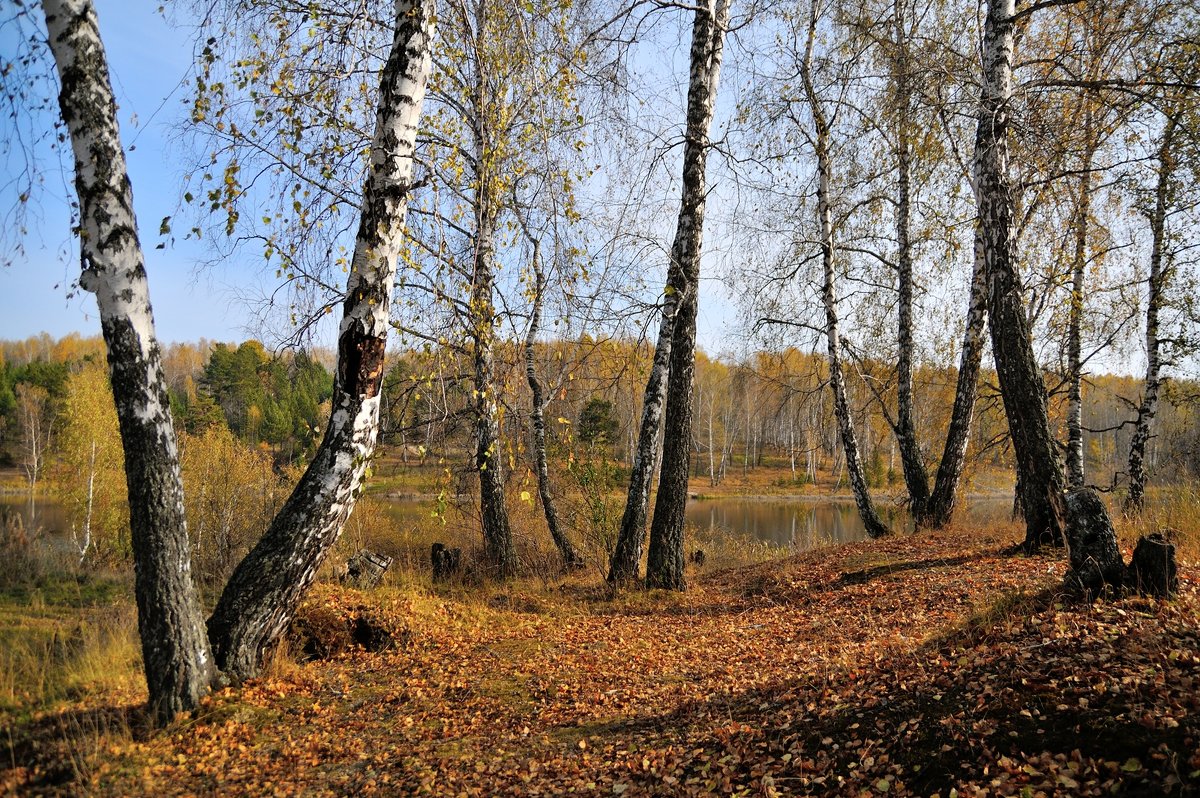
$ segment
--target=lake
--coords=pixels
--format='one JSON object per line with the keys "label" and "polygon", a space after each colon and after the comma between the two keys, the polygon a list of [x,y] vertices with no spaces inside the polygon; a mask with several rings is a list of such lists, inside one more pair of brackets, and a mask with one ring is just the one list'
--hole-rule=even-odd
{"label": "lake", "polygon": [[[854,502],[847,498],[801,497],[763,497],[755,498],[690,499],[686,511],[686,518],[689,523],[713,533],[728,531],[748,536],[781,547],[802,551],[823,545],[861,541],[868,538]],[[968,500],[965,510],[959,510],[970,520],[981,523],[1007,521],[1011,511],[1011,498],[989,497]],[[912,522],[905,509],[879,502],[876,507],[882,519],[893,529],[911,529]]]}
{"label": "lake", "polygon": [[[758,498],[689,499],[686,512],[686,522],[711,534],[730,533],[747,536],[783,548],[801,551],[823,545],[861,541],[867,537],[854,503],[846,498],[800,497],[764,497]],[[29,498],[18,495],[0,496],[0,509],[20,516],[28,531],[38,525],[53,538],[61,538],[68,532],[65,513],[61,505],[51,501],[38,501],[31,505]],[[967,519],[981,523],[991,523],[1007,520],[1011,509],[1011,497],[975,497],[968,501],[964,512]],[[411,527],[428,523],[431,504],[423,501],[387,500],[388,513],[400,526]],[[911,521],[904,509],[880,502],[878,509],[886,523],[897,529],[911,527]]]}

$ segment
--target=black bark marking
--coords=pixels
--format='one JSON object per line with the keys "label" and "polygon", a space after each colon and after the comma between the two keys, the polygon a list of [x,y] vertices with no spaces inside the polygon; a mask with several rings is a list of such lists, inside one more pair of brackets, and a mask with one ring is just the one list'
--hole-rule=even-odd
{"label": "black bark marking", "polygon": [[364,401],[377,395],[382,385],[386,344],[384,337],[364,336],[352,327],[343,334],[339,343],[339,376],[346,394],[357,397]]}

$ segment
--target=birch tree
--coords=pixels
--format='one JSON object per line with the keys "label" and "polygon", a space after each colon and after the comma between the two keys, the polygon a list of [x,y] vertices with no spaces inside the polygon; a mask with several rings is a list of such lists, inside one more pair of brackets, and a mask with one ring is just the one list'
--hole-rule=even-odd
{"label": "birch tree", "polygon": [[[714,112],[724,36],[729,13],[727,0],[706,0],[695,9],[690,57],[686,128],[684,144],[683,193],[669,261],[657,339],[643,400],[639,430],[631,467],[630,482],[617,542],[610,560],[608,582],[625,585],[637,579],[646,538],[647,506],[668,390],[673,390],[674,411],[668,406],[668,435],[682,436],[668,444],[661,471],[670,484],[660,489],[655,523],[658,531],[648,584],[683,589],[682,525],[690,454],[691,392],[695,368],[695,326],[700,259],[706,198],[706,169],[709,131]],[[662,521],[657,520],[659,509],[664,510]]]}
{"label": "birch tree", "polygon": [[806,135],[812,148],[817,172],[816,209],[819,228],[819,246],[823,279],[821,293],[824,314],[830,387],[849,479],[859,513],[868,535],[875,537],[886,535],[889,531],[876,512],[870,496],[862,465],[843,372],[835,280],[835,261],[837,246],[833,219],[832,198],[833,164],[831,119],[826,106],[826,100],[818,93],[814,79],[814,48],[821,16],[821,0],[813,0],[810,10],[803,53],[798,65],[799,75],[803,93],[812,121],[812,133]]}
{"label": "birch tree", "polygon": [[237,681],[257,675],[264,652],[284,630],[352,510],[378,437],[380,401],[391,298],[404,237],[417,133],[431,61],[434,9],[431,1],[397,0],[394,10],[394,33],[389,55],[380,74],[376,118],[360,218],[343,304],[331,416],[323,440],[303,476],[257,545],[234,570],[207,624],[218,666]]}
{"label": "birch tree", "polygon": [[664,439],[659,484],[651,528],[646,581],[649,588],[685,590],[684,524],[692,444],[693,391],[696,363],[696,329],[704,216],[707,192],[705,175],[710,131],[716,103],[725,35],[729,18],[729,0],[709,0],[697,10],[693,28],[683,170],[683,194],[671,259],[678,262],[683,280],[682,297],[671,330],[672,340],[664,425]]}
{"label": "birch tree", "polygon": [[566,568],[571,569],[583,567],[584,560],[567,535],[560,522],[550,482],[546,437],[545,411],[548,401],[536,368],[535,347],[540,328],[547,279],[541,255],[541,240],[525,230],[531,246],[530,264],[533,272],[532,276],[530,317],[524,343],[524,352],[526,376],[530,391],[530,425],[539,495],[548,530]]}
{"label": "birch tree", "polygon": [[[1150,200],[1143,207],[1150,239],[1144,325],[1146,368],[1127,460],[1128,490],[1124,506],[1133,513],[1143,510],[1148,472],[1146,461],[1165,378],[1164,370],[1196,347],[1194,308],[1187,296],[1194,288],[1194,276],[1187,274],[1182,254],[1198,246],[1193,231],[1196,217],[1195,186],[1200,183],[1200,117],[1195,100],[1188,89],[1173,88],[1163,92],[1152,104],[1159,127],[1151,161]],[[1194,85],[1200,73],[1200,60],[1193,49],[1184,47],[1167,59],[1162,76],[1177,85]],[[1181,25],[1184,31],[1197,29],[1194,16]]]}
{"label": "birch tree", "polygon": [[45,0],[42,4],[49,36],[48,41],[61,82],[59,109],[69,132],[75,163],[75,188],[78,195],[82,269],[78,284],[96,296],[125,456],[140,637],[151,712],[160,723],[195,707],[214,679],[214,670],[192,577],[177,446],[151,308],[143,254],[140,245],[106,57],[94,8],[89,0]]}
{"label": "birch tree", "polygon": [[104,53],[93,8],[87,0],[52,0],[43,5],[62,88],[60,103],[75,154],[84,268],[79,285],[97,295],[126,460],[140,630],[152,711],[162,721],[194,706],[214,678],[214,663],[236,680],[256,674],[264,649],[279,636],[351,510],[375,441],[390,298],[404,226],[417,124],[430,63],[431,7],[416,2],[397,0],[391,53],[381,73],[377,120],[361,219],[343,307],[333,413],[325,437],[309,469],[261,541],[236,570],[208,624],[212,653],[202,626],[191,573],[177,449],[146,282]]}
{"label": "birch tree", "polygon": [[1128,477],[1129,487],[1126,499],[1126,509],[1140,512],[1144,507],[1146,475],[1145,456],[1162,384],[1161,344],[1159,322],[1168,272],[1164,272],[1164,256],[1167,207],[1172,173],[1175,167],[1174,144],[1178,129],[1179,113],[1167,115],[1160,139],[1157,155],[1154,203],[1149,215],[1149,225],[1152,239],[1149,263],[1148,290],[1144,331],[1147,362],[1143,386],[1128,457]]}
{"label": "birch tree", "polygon": [[972,164],[978,214],[976,247],[981,251],[987,280],[992,349],[1017,463],[1019,491],[1027,526],[1024,546],[1029,552],[1045,545],[1061,545],[1065,538],[1064,476],[1050,428],[1045,385],[1034,356],[1015,251],[1013,221],[1013,188],[1010,181],[1008,137],[1016,13],[1014,0],[988,0],[982,51],[983,64],[975,147]]}
{"label": "birch tree", "polygon": [[129,557],[128,540],[124,531],[129,527],[124,465],[118,421],[112,398],[107,367],[102,363],[88,360],[68,378],[60,414],[62,430],[59,440],[55,479],[56,498],[64,505],[70,519],[72,539],[78,551],[81,565],[92,553],[101,560]]}

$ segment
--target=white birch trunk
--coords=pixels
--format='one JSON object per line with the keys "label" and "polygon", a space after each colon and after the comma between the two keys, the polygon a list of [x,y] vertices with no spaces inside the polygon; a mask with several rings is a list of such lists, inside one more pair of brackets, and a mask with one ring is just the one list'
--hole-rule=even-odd
{"label": "white birch trunk", "polygon": [[192,577],[177,446],[151,308],[145,268],[132,202],[132,192],[119,135],[107,61],[91,0],[44,0],[43,5],[49,36],[48,41],[61,79],[60,108],[70,134],[76,169],[75,185],[79,197],[82,268],[80,286],[96,295],[125,457],[135,570],[135,589],[144,666],[152,714],[160,722],[168,722],[179,712],[193,709],[212,682],[213,670]]}
{"label": "white birch trunk", "polygon": [[235,569],[208,624],[218,663],[232,678],[240,680],[256,675],[265,649],[281,635],[352,510],[377,440],[385,348],[389,329],[389,307],[404,235],[417,129],[430,68],[434,12],[432,0],[396,0],[395,33],[389,58],[380,76],[380,96],[362,210],[344,303],[331,416],[324,438],[309,467],[259,543]]}
{"label": "white birch trunk", "polygon": [[825,327],[829,365],[829,379],[847,472],[858,511],[867,533],[873,538],[888,534],[889,530],[877,515],[871,500],[861,462],[842,369],[838,318],[836,307],[834,263],[835,247],[831,202],[832,166],[830,148],[831,130],[812,80],[812,54],[818,22],[818,4],[813,0],[805,53],[801,66],[801,78],[815,128],[814,146],[818,172],[817,203],[823,271],[822,299],[825,313]]}
{"label": "white birch trunk", "polygon": [[1161,376],[1161,343],[1159,335],[1159,315],[1168,281],[1168,274],[1164,264],[1164,254],[1169,186],[1175,164],[1174,141],[1181,115],[1178,111],[1167,116],[1157,156],[1158,164],[1154,207],[1150,216],[1152,242],[1146,318],[1145,338],[1147,361],[1142,400],[1139,406],[1134,435],[1131,440],[1128,464],[1129,491],[1125,503],[1128,510],[1139,511],[1143,508],[1147,475],[1146,462],[1147,445],[1151,439],[1152,425],[1157,409],[1158,397],[1163,380]]}

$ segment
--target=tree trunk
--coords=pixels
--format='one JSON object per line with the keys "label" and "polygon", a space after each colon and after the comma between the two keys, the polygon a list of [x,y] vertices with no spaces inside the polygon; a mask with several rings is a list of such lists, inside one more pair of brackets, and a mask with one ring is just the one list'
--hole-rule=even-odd
{"label": "tree trunk", "polygon": [[533,241],[532,263],[534,274],[534,289],[531,314],[525,342],[525,358],[526,374],[531,393],[531,431],[539,493],[549,532],[567,569],[581,568],[584,561],[561,527],[550,487],[544,413],[546,402],[535,367],[535,345],[540,323],[545,284],[545,277],[540,256],[540,242]]}
{"label": "tree trunk", "polygon": [[842,371],[834,279],[834,263],[835,247],[830,196],[832,173],[830,146],[830,128],[811,78],[812,51],[817,29],[817,4],[814,0],[805,53],[801,66],[801,77],[815,127],[814,145],[818,174],[817,199],[823,272],[822,299],[825,312],[825,329],[828,347],[829,379],[847,472],[858,510],[867,534],[873,538],[887,535],[889,530],[877,515],[870,497],[861,462]]}
{"label": "tree trunk", "polygon": [[1066,581],[1069,586],[1082,590],[1088,597],[1095,597],[1105,592],[1120,590],[1123,585],[1126,570],[1111,521],[1099,495],[1093,489],[1083,488],[1070,491],[1065,500],[1069,522],[1067,526],[1067,543],[1069,558],[1069,570]]}
{"label": "tree trunk", "polygon": [[705,175],[709,133],[715,105],[728,12],[728,0],[712,0],[696,9],[694,20],[683,173],[683,193],[671,261],[678,263],[686,288],[675,320],[668,380],[663,453],[656,504],[651,527],[647,575],[647,587],[678,590],[685,590],[684,526],[692,439],[691,428],[700,263],[706,194]]}
{"label": "tree trunk", "polygon": [[897,415],[895,432],[912,515],[918,524],[923,523],[929,500],[929,482],[913,420],[913,275],[911,233],[911,190],[910,97],[904,0],[895,0],[894,9],[895,57],[893,67],[895,75],[895,154],[897,166],[897,201],[895,218],[897,243],[898,310]]}
{"label": "tree trunk", "polygon": [[983,79],[973,164],[975,190],[988,286],[992,347],[1019,473],[1027,530],[1024,546],[1029,552],[1045,544],[1058,545],[1064,540],[1064,478],[1049,424],[1045,386],[1033,352],[1017,267],[1012,225],[1013,199],[1008,173],[1008,148],[1007,135],[1013,49],[1014,0],[990,0],[986,17],[983,53]]}
{"label": "tree trunk", "polygon": [[1174,140],[1180,115],[1176,113],[1167,116],[1157,156],[1158,164],[1154,207],[1150,216],[1152,240],[1145,335],[1147,358],[1147,366],[1142,400],[1139,406],[1135,430],[1131,440],[1128,464],[1129,492],[1125,502],[1126,510],[1139,512],[1143,509],[1146,481],[1145,454],[1157,408],[1157,401],[1162,382],[1161,371],[1161,343],[1159,337],[1159,315],[1169,275],[1164,265],[1165,227],[1170,179],[1174,166]]}
{"label": "tree trunk", "polygon": [[1072,289],[1068,320],[1067,364],[1068,374],[1068,389],[1066,474],[1068,486],[1073,489],[1083,488],[1085,482],[1083,426],[1082,421],[1082,381],[1083,375],[1082,352],[1083,300],[1088,252],[1088,241],[1092,184],[1091,175],[1092,160],[1091,125],[1089,114],[1084,126],[1088,149],[1081,165],[1074,221],[1074,249],[1072,261]]}
{"label": "tree trunk", "polygon": [[610,559],[608,583],[623,585],[637,580],[645,544],[648,496],[656,457],[657,442],[665,396],[675,318],[679,305],[682,278],[676,265],[673,261],[668,272],[667,288],[664,299],[659,333],[644,397],[636,448],[633,455],[627,498],[616,545]]}
{"label": "tree trunk", "polygon": [[515,575],[518,566],[504,492],[503,461],[500,438],[498,393],[495,387],[494,343],[495,335],[494,284],[495,280],[494,241],[496,226],[494,211],[484,200],[477,210],[475,253],[471,305],[474,372],[474,391],[476,434],[476,452],[475,463],[480,483],[481,517],[485,559],[495,575],[503,579]]}
{"label": "tree trunk", "polygon": [[168,723],[177,713],[194,709],[213,681],[213,668],[192,576],[177,447],[158,342],[155,337],[146,273],[132,203],[132,192],[120,139],[106,56],[91,0],[46,0],[42,3],[49,35],[48,42],[61,78],[60,109],[69,131],[75,159],[83,269],[79,284],[97,298],[124,451],[133,546],[138,623],[151,711],[157,722]]}
{"label": "tree trunk", "polygon": [[975,253],[969,304],[957,378],[955,397],[947,435],[934,486],[923,521],[925,525],[941,529],[952,520],[958,497],[958,487],[964,467],[978,389],[978,377],[984,345],[988,298],[982,236],[977,226],[975,237]]}
{"label": "tree trunk", "polygon": [[[683,267],[673,246],[664,295],[660,327],[644,397],[636,448],[634,453],[626,502],[616,545],[610,560],[608,581],[613,584],[627,584],[637,580],[646,539],[646,522],[648,499],[657,453],[657,442],[661,426],[670,368],[675,326],[689,288]],[[680,245],[684,214],[682,206],[676,233],[676,246]],[[685,145],[685,164],[688,152],[699,143],[689,138]],[[702,65],[693,62],[691,84],[697,80],[696,70]],[[689,85],[689,118],[692,89]],[[703,167],[699,177],[703,181]]]}
{"label": "tree trunk", "polygon": [[332,410],[326,434],[309,467],[261,540],[235,569],[207,625],[219,666],[239,681],[257,675],[263,653],[282,633],[352,510],[377,439],[380,397],[392,290],[403,241],[417,127],[431,64],[432,2],[397,0],[394,38],[387,63],[380,76],[380,96],[370,162],[340,328]]}

